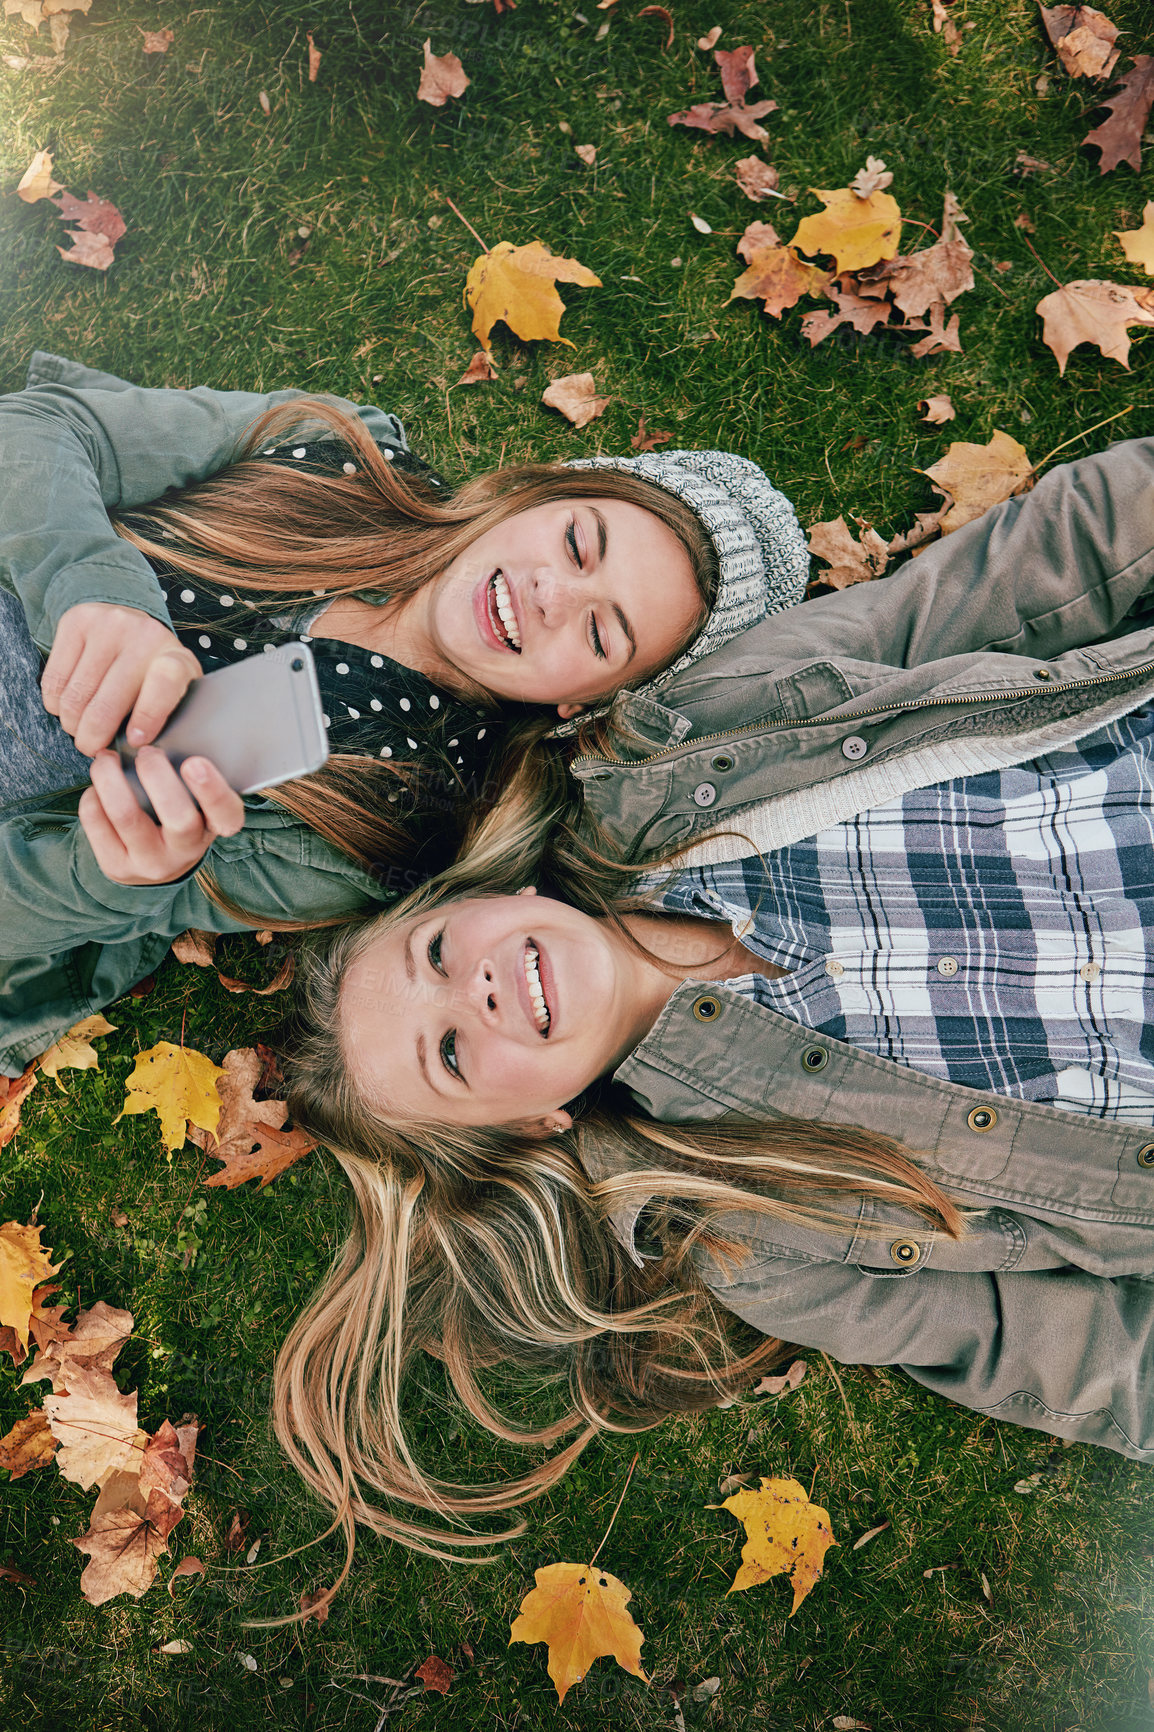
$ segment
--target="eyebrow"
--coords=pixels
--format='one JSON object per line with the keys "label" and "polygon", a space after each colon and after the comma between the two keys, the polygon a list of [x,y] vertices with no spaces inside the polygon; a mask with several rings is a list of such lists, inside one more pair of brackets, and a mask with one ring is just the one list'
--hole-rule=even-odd
{"label": "eyebrow", "polygon": [[412,952],[412,940],[415,927],[411,926],[406,934],[403,949],[403,956],[406,974],[410,982],[415,984],[416,978],[415,963]]}
{"label": "eyebrow", "polygon": [[631,662],[636,653],[637,647],[635,635],[629,622],[619,604],[613,603],[613,611],[624,634],[630,646],[629,654],[626,659],[626,665]]}
{"label": "eyebrow", "polygon": [[416,1049],[419,1066],[426,1085],[433,1093],[441,1094],[440,1090],[433,1085],[427,1064],[427,1048],[424,1034],[419,1034],[416,1041]]}
{"label": "eyebrow", "polygon": [[[619,605],[614,602],[613,611],[624,635],[630,646],[625,665],[632,661],[637,651],[636,637],[628,619]],[[590,507],[591,513],[597,525],[599,554],[599,559],[604,560],[608,544],[608,534],[607,525],[602,513],[594,507]]]}
{"label": "eyebrow", "polygon": [[608,535],[606,522],[601,512],[594,507],[590,507],[591,513],[597,525],[599,553],[599,559],[604,560],[608,543]]}

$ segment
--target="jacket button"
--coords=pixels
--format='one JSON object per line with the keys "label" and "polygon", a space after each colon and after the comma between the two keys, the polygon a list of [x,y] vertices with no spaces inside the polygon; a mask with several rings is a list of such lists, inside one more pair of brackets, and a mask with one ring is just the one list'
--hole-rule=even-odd
{"label": "jacket button", "polygon": [[1136,1160],[1139,1166],[1145,1168],[1154,1168],[1154,1144],[1149,1144],[1144,1146],[1137,1151]]}
{"label": "jacket button", "polygon": [[1078,971],[1080,979],[1084,982],[1091,983],[1097,978],[1101,971],[1100,965],[1094,962],[1086,962]]}
{"label": "jacket button", "polygon": [[849,760],[858,760],[865,756],[868,750],[868,743],[862,736],[852,735],[844,739],[841,746],[842,755]]}
{"label": "jacket button", "polygon": [[1053,678],[1052,671],[1046,668],[1039,668],[1035,670],[1034,677],[1040,681],[1048,681]]}
{"label": "jacket button", "polygon": [[904,1266],[910,1266],[919,1260],[922,1254],[921,1247],[916,1241],[905,1239],[898,1239],[891,1244],[890,1251],[891,1260],[896,1264]]}
{"label": "jacket button", "polygon": [[692,796],[694,803],[701,807],[710,807],[716,799],[716,789],[711,783],[703,782],[694,789]]}
{"label": "jacket button", "polygon": [[728,754],[717,754],[711,760],[711,768],[720,773],[727,773],[733,769],[735,761],[733,757]]}
{"label": "jacket button", "polygon": [[827,976],[834,978],[839,978],[844,975],[845,971],[844,965],[837,958],[829,958],[824,965],[824,970]]}
{"label": "jacket button", "polygon": [[998,1114],[993,1108],[975,1107],[967,1116],[967,1123],[970,1129],[977,1133],[984,1133],[994,1128],[997,1124]]}
{"label": "jacket button", "polygon": [[809,1046],[803,1050],[800,1061],[804,1071],[815,1074],[825,1068],[829,1056],[827,1050],[819,1046]]}
{"label": "jacket button", "polygon": [[713,996],[703,996],[694,1001],[692,1008],[693,1014],[697,1020],[708,1023],[717,1019],[721,1013],[721,1003]]}
{"label": "jacket button", "polygon": [[957,975],[959,968],[959,964],[956,958],[952,956],[944,956],[937,962],[937,972],[944,977],[951,977]]}

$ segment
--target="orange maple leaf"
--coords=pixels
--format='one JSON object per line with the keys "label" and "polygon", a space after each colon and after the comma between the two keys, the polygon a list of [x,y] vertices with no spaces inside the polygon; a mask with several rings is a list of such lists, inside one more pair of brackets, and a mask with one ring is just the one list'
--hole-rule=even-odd
{"label": "orange maple leaf", "polygon": [[584,1678],[590,1665],[600,1656],[612,1655],[626,1671],[648,1683],[640,1664],[640,1650],[644,1637],[626,1607],[632,1595],[623,1583],[609,1573],[583,1564],[557,1563],[535,1571],[536,1586],[521,1603],[520,1614],[511,1627],[510,1642],[546,1642],[549,1646],[548,1670],[562,1703],[569,1688]]}
{"label": "orange maple leaf", "polygon": [[502,241],[475,261],[468,274],[464,292],[465,302],[473,312],[473,331],[483,348],[488,349],[493,326],[501,320],[520,339],[559,341],[574,346],[558,332],[565,306],[554,285],[559,281],[586,286],[601,286],[601,280],[578,261],[553,255],[542,243],[534,241],[521,247]]}
{"label": "orange maple leaf", "polygon": [[742,1551],[742,1564],[728,1592],[740,1591],[783,1573],[791,1578],[794,1594],[790,1617],[822,1576],[825,1551],[835,1542],[827,1510],[811,1503],[802,1485],[790,1478],[762,1478],[758,1489],[743,1489],[725,1500],[723,1507],[733,1513],[746,1527],[747,1540]]}

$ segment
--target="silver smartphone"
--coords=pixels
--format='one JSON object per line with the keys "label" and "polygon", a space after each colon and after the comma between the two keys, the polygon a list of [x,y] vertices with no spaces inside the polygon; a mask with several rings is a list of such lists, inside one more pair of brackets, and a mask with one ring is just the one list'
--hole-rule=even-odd
{"label": "silver smartphone", "polygon": [[[204,756],[215,764],[233,789],[243,796],[316,771],[328,760],[329,748],[314,660],[308,645],[292,642],[235,663],[195,680],[152,745],[164,750],[176,770],[190,756]],[[142,807],[152,818],[156,815],[133,767],[137,749],[128,745],[122,730],[115,743],[124,771]]]}

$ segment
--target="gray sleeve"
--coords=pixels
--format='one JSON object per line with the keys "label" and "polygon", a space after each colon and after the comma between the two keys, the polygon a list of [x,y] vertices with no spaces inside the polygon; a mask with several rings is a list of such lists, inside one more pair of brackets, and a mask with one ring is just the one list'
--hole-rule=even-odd
{"label": "gray sleeve", "polygon": [[[47,651],[63,612],[73,605],[92,600],[131,606],[169,624],[158,583],[145,556],[115,533],[107,512],[146,505],[170,489],[201,480],[228,464],[248,427],[269,407],[301,397],[296,390],[265,394],[235,391],[144,389],[39,352],[30,367],[31,387],[0,398],[0,583],[21,598],[34,642]],[[376,408],[340,402],[363,420],[374,438],[404,443],[399,421]]]}
{"label": "gray sleeve", "polygon": [[873,1275],[855,1266],[788,1256],[757,1256],[738,1271],[724,1271],[699,1250],[694,1259],[718,1301],[762,1332],[823,1351],[842,1362],[896,1365],[921,1385],[983,1414],[1108,1447],[1136,1460],[1154,1461],[1154,1283],[1137,1276],[1110,1280],[1075,1269],[1004,1274],[919,1271]]}

